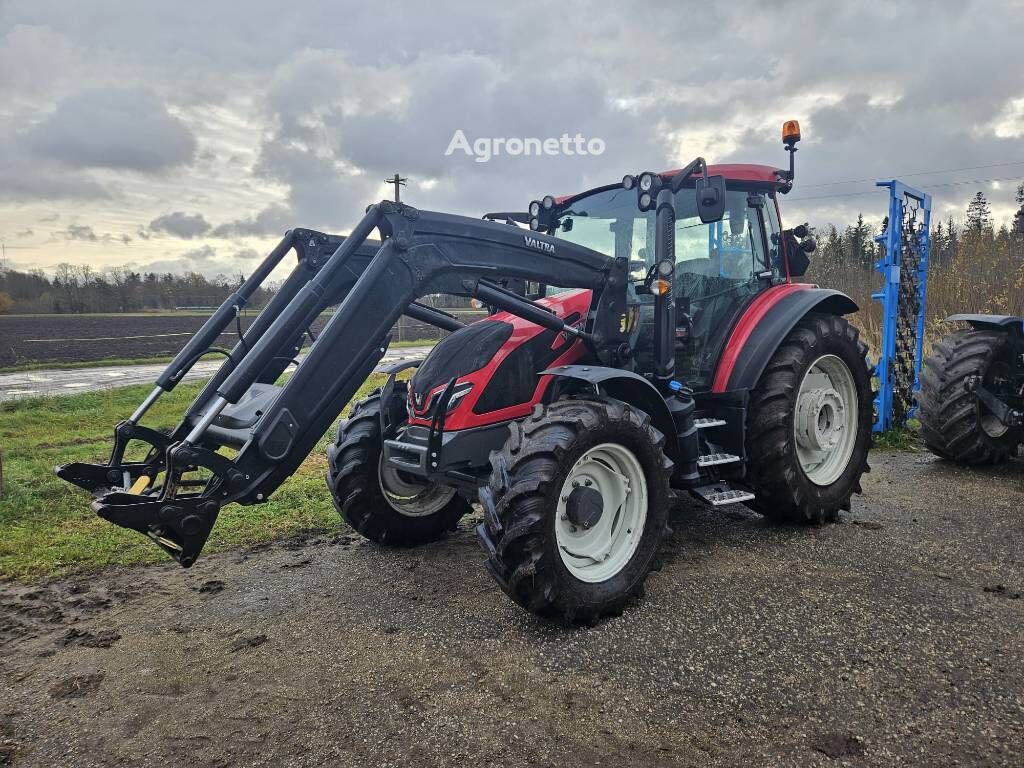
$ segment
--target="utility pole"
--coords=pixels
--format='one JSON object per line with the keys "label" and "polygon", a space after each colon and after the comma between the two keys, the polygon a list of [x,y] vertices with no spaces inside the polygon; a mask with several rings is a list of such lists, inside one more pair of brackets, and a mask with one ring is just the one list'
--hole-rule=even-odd
{"label": "utility pole", "polygon": [[393,177],[386,179],[386,183],[393,184],[395,188],[395,197],[394,199],[396,203],[400,202],[400,186],[406,186],[407,179],[402,177],[396,172]]}

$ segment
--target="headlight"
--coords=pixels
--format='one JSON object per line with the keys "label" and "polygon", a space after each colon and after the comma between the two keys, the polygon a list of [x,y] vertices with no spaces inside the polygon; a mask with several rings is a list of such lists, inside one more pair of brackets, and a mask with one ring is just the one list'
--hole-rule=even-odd
{"label": "headlight", "polygon": [[472,389],[472,384],[465,383],[458,385],[457,389],[452,394],[450,398],[446,409],[446,413],[450,413]]}

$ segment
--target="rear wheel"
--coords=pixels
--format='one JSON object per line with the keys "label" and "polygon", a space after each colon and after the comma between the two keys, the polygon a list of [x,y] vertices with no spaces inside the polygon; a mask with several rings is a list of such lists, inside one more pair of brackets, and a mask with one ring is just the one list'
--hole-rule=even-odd
{"label": "rear wheel", "polygon": [[[381,544],[396,546],[411,546],[435,540],[454,529],[461,518],[471,510],[469,503],[452,487],[437,483],[430,483],[388,467],[383,460],[380,419],[381,401],[379,391],[355,405],[348,418],[340,422],[335,442],[328,449],[327,483],[336,507],[345,521],[366,538]],[[393,405],[404,407],[404,386],[400,381],[396,385]]]}
{"label": "rear wheel", "polygon": [[536,614],[568,623],[590,623],[605,615],[619,613],[628,602],[640,595],[667,526],[671,464],[662,451],[664,437],[650,425],[650,416],[620,401],[603,400],[565,400],[538,409],[522,422],[512,422],[510,437],[502,450],[491,453],[492,475],[480,498],[486,515],[480,533],[489,551],[488,569],[515,602]]}
{"label": "rear wheel", "polygon": [[999,396],[1001,381],[1011,381],[1010,343],[1006,334],[987,330],[968,330],[953,333],[938,342],[932,354],[925,359],[922,369],[919,417],[925,445],[939,457],[967,465],[992,464],[1004,461],[1016,448],[1022,435],[1000,422],[965,386],[967,379],[977,377],[988,390]]}
{"label": "rear wheel", "polygon": [[776,351],[751,395],[747,436],[748,478],[758,497],[747,505],[769,518],[780,522],[820,524],[836,520],[840,509],[849,510],[851,494],[860,492],[860,476],[866,471],[872,416],[872,395],[864,345],[859,342],[857,329],[842,318],[832,315],[810,314],[796,325]]}

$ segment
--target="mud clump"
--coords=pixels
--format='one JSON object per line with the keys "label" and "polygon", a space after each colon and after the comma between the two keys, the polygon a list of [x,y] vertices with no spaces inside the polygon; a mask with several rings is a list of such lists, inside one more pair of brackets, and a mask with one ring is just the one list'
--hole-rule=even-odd
{"label": "mud clump", "polygon": [[92,673],[69,677],[62,680],[50,687],[49,691],[51,698],[60,699],[81,698],[96,692],[99,688],[104,678],[104,673]]}

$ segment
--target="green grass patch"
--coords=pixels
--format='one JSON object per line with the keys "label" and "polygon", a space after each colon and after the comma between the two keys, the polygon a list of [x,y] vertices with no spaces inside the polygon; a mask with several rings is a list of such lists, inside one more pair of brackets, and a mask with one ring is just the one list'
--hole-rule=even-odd
{"label": "green grass patch", "polygon": [[912,418],[905,427],[892,428],[874,437],[873,447],[876,449],[909,451],[918,450],[921,446],[919,434],[919,423]]}
{"label": "green grass patch", "polygon": [[[144,537],[106,522],[91,512],[89,494],[58,479],[52,471],[56,465],[71,461],[105,461],[110,454],[112,427],[130,414],[152,387],[146,385],[53,398],[28,399],[0,404],[0,452],[3,464],[3,487],[0,493],[0,578],[25,580],[65,574],[112,564],[125,565],[163,560],[166,556]],[[266,504],[244,507],[232,504],[222,510],[205,552],[252,544],[309,530],[340,530],[346,528],[334,509],[324,482],[328,436],[324,436],[295,474],[278,489]],[[203,384],[184,383],[160,399],[143,422],[153,428],[174,427]],[[357,393],[357,399],[380,385],[384,377],[372,376]]]}

